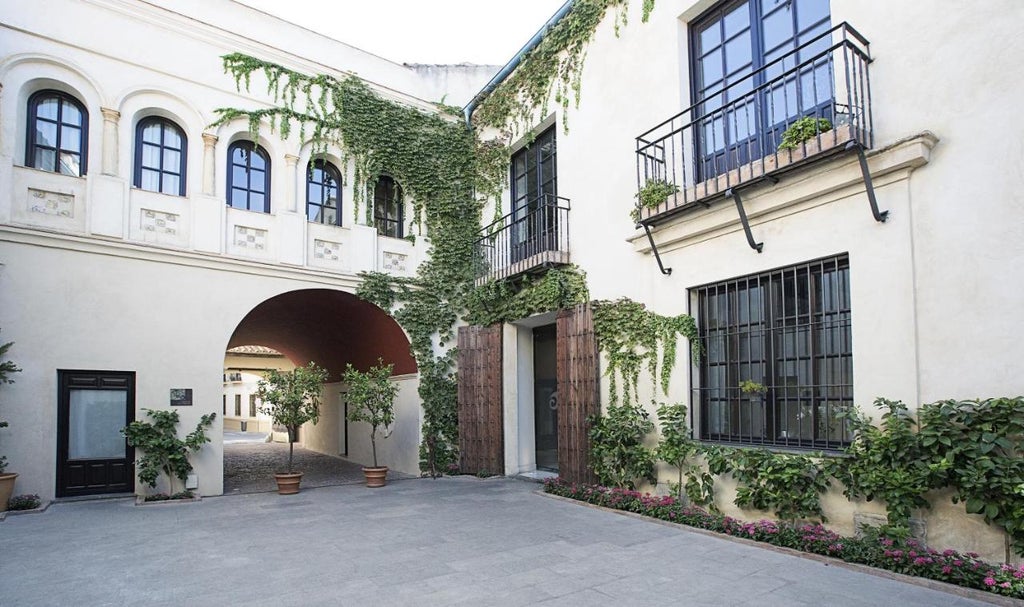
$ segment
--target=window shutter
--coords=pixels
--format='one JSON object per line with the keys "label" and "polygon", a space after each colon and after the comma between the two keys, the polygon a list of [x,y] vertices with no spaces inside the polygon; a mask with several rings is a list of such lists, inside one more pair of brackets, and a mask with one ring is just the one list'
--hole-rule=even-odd
{"label": "window shutter", "polygon": [[457,361],[459,377],[458,392],[458,416],[460,459],[460,469],[462,473],[476,474],[482,472],[493,474],[504,474],[503,408],[502,395],[502,324],[496,324],[489,327],[472,326],[459,328]]}

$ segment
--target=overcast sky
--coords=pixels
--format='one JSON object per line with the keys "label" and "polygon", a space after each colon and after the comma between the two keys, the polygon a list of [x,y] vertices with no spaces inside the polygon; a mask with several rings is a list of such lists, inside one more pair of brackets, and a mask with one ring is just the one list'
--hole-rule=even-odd
{"label": "overcast sky", "polygon": [[484,0],[237,0],[243,3],[398,63],[468,63],[503,65],[513,56],[564,2],[564,0],[516,0],[512,2]]}

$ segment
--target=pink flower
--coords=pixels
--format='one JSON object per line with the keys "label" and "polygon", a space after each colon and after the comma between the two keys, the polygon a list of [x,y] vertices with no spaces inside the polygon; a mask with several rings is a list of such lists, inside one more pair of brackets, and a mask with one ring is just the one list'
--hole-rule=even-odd
{"label": "pink flower", "polygon": [[987,586],[994,586],[996,583],[995,579],[991,576],[984,578],[984,584]]}
{"label": "pink flower", "polygon": [[947,575],[952,573],[952,569],[953,568],[948,565],[942,567],[942,573]]}
{"label": "pink flower", "polygon": [[1005,588],[1009,588],[1011,587],[1011,583],[1008,581],[999,584],[1000,587]]}

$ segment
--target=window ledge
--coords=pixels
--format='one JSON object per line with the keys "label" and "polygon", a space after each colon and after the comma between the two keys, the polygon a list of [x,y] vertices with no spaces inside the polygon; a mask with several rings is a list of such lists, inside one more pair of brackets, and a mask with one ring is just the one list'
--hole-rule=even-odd
{"label": "window ledge", "polygon": [[[842,154],[795,169],[782,178],[778,184],[763,183],[743,189],[743,200],[748,218],[754,223],[820,206],[850,195],[851,190],[863,192],[864,184],[857,158],[854,154]],[[729,199],[720,198],[707,209],[699,208],[670,219],[650,230],[655,242],[661,253],[694,245],[709,239],[741,230],[741,223],[735,207]],[[925,131],[869,152],[867,158],[875,188],[907,178],[913,170],[929,163],[931,150],[939,140],[932,132]],[[652,247],[645,233],[639,230],[627,239],[633,245],[635,252],[651,254]]]}

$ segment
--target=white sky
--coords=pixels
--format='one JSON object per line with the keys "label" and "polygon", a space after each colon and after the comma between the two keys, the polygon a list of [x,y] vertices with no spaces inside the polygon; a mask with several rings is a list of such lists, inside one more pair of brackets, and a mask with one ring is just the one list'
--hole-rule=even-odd
{"label": "white sky", "polygon": [[565,0],[517,0],[510,2],[486,0],[236,0],[258,9],[398,63],[470,63],[504,65],[558,9]]}

